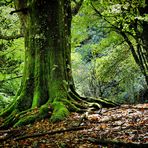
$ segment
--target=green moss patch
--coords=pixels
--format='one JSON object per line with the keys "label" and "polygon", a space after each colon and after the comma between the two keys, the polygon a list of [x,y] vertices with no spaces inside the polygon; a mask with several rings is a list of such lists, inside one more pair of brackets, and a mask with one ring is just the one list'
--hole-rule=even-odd
{"label": "green moss patch", "polygon": [[63,119],[67,116],[69,115],[69,111],[68,110],[64,104],[63,102],[58,101],[54,101],[52,104],[53,109],[54,107],[53,113],[50,119],[53,123],[54,122],[59,121]]}

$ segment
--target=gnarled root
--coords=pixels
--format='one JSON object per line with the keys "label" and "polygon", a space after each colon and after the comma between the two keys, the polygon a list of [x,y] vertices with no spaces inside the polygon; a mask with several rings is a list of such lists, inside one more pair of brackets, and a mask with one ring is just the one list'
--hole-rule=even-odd
{"label": "gnarled root", "polygon": [[103,99],[105,100],[94,98],[86,98],[80,97],[77,93],[73,92],[69,92],[71,93],[68,93],[67,98],[55,98],[51,103],[49,98],[49,101],[37,108],[29,108],[20,111],[20,110],[17,104],[17,100],[11,105],[3,111],[0,115],[0,116],[4,118],[4,122],[0,128],[2,129],[7,128],[13,126],[15,127],[24,125],[29,124],[38,120],[40,120],[44,118],[48,118],[53,122],[59,121],[63,119],[68,116],[70,112],[86,112],[91,109],[94,109],[99,110],[103,107],[112,107],[117,105],[117,104],[110,101]]}

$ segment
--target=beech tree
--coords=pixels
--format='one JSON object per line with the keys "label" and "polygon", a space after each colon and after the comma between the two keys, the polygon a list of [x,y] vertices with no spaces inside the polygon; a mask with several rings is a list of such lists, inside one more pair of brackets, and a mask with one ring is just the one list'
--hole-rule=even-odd
{"label": "beech tree", "polygon": [[39,120],[46,117],[49,117],[51,121],[55,121],[60,120],[67,116],[71,111],[84,111],[92,104],[88,102],[91,102],[95,101],[97,107],[99,107],[99,103],[106,106],[111,106],[115,105],[115,104],[106,100],[96,99],[89,99],[81,97],[76,93],[72,76],[71,63],[71,45],[70,43],[71,39],[71,35],[70,31],[71,27],[72,11],[75,15],[78,10],[79,10],[83,0],[81,0],[78,2],[74,1],[76,6],[73,12],[71,9],[71,1],[69,0],[16,0],[15,3],[16,10],[11,12],[11,14],[16,13],[18,14],[22,24],[22,33],[24,33],[25,43],[25,63],[22,81],[19,89],[15,97],[14,102],[7,107],[0,115],[5,118],[2,128],[12,126],[18,126],[30,123],[36,120]]}

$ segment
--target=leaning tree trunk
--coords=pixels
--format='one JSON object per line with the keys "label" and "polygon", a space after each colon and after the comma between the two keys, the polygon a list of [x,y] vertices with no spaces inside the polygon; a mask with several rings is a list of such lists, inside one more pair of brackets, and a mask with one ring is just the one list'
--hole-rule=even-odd
{"label": "leaning tree trunk", "polygon": [[[49,117],[53,121],[61,120],[63,117],[67,116],[70,111],[80,111],[86,109],[88,104],[85,100],[76,93],[74,87],[71,70],[70,47],[70,39],[71,17],[70,0],[31,0],[26,4],[26,0],[18,0],[17,6],[22,7],[26,6],[24,14],[23,10],[20,14],[20,19],[25,20],[25,61],[24,71],[21,85],[13,103],[6,109],[2,112],[1,116],[6,117],[5,121],[2,127],[14,126],[18,126],[23,124],[27,124],[31,122],[45,117]],[[96,99],[95,101],[101,102],[105,104],[112,104],[105,101]]]}
{"label": "leaning tree trunk", "polygon": [[[148,33],[147,35],[148,29],[148,22],[144,20],[142,21],[141,22],[142,32],[140,32],[140,37],[142,41],[142,43],[140,43],[141,48],[138,54],[139,54],[139,58],[140,57],[143,64],[143,68],[144,74],[146,80],[147,86],[148,88],[148,57],[147,59],[148,55]],[[148,1],[145,1],[145,7],[141,7],[137,8],[139,9],[140,16],[141,15],[143,18],[145,14],[148,14]]]}
{"label": "leaning tree trunk", "polygon": [[140,51],[143,53],[141,53],[144,65],[146,73],[145,71],[146,74],[145,77],[146,77],[147,87],[148,85],[148,33],[147,35],[148,29],[148,23],[147,22],[143,22],[143,26],[142,24],[143,28],[142,35],[143,47],[143,51]]}

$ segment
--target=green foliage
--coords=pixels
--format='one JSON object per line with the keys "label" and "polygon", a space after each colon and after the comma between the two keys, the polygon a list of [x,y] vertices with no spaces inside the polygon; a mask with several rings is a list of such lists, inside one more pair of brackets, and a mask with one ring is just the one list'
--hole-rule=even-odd
{"label": "green foliage", "polygon": [[[125,1],[121,4],[118,3],[118,1],[113,1],[110,3],[107,1],[93,1],[93,5],[98,9],[103,17],[101,17],[93,11],[88,3],[85,3],[82,8],[77,17],[80,19],[73,18],[74,25],[81,28],[81,33],[85,32],[83,35],[76,35],[77,31],[74,27],[74,33],[72,37],[77,37],[72,40],[76,41],[76,45],[73,47],[75,50],[74,57],[75,59],[73,69],[74,67],[74,78],[78,91],[83,95],[93,96],[97,97],[98,96],[110,98],[114,100],[118,100],[120,102],[127,102],[132,103],[141,100],[136,100],[137,96],[141,93],[139,92],[147,87],[143,76],[139,68],[135,62],[127,44],[123,39],[123,38],[116,30],[114,31],[113,29],[123,26],[122,31],[126,32],[131,35],[130,39],[133,45],[137,44],[135,40],[132,36],[134,36],[135,32],[134,28],[132,28],[131,23],[136,20],[137,13],[134,12],[137,7],[136,3],[132,2],[132,8],[129,8],[129,3]],[[126,11],[125,16],[121,12],[121,7]],[[83,21],[82,26],[78,20]],[[79,60],[76,59],[76,55],[77,56]],[[139,7],[144,7],[143,5]]]}
{"label": "green foliage", "polygon": [[9,13],[15,9],[13,8],[8,7],[10,6],[4,6],[0,7],[0,18],[1,22],[0,27],[0,34],[5,35],[15,35],[19,33],[20,31],[20,22],[18,18],[17,14],[10,15],[12,14]]}
{"label": "green foliage", "polygon": [[0,3],[0,7],[3,6],[13,6],[12,0],[1,0]]}
{"label": "green foliage", "polygon": [[85,1],[82,6],[81,9],[77,15],[73,17],[72,22],[72,26],[71,30],[72,36],[71,45],[72,43],[72,49],[78,46],[80,46],[80,43],[87,38],[88,38],[88,32],[87,34],[88,28],[89,28],[93,26],[93,27],[98,25],[98,19],[96,15],[95,17],[93,10],[92,10],[90,5],[88,5],[87,1]]}
{"label": "green foliage", "polygon": [[0,107],[3,108],[6,106],[6,101],[4,99],[4,94],[0,94]]}
{"label": "green foliage", "polygon": [[126,98],[128,102],[132,102],[136,101],[135,98],[135,94],[137,93],[146,86],[146,85],[143,79],[144,79],[141,72],[139,68],[135,62],[132,55],[125,44],[119,46],[115,49],[112,52],[108,53],[108,55],[101,58],[98,58],[96,63],[97,63],[96,67],[97,67],[96,77],[100,79],[104,82],[110,82],[113,80],[117,82],[118,86],[118,91],[114,94],[118,93],[117,94],[116,96],[113,95],[114,93],[113,91],[112,93],[113,96],[110,97],[116,97],[117,99],[121,99],[118,101],[122,101],[124,100],[124,96],[121,94],[128,94],[128,99]]}
{"label": "green foliage", "polygon": [[[18,87],[20,84],[20,78],[22,74],[24,57],[24,43],[23,39],[9,40],[0,39],[0,91],[7,94],[11,96],[16,94]],[[10,36],[14,36],[20,33],[20,23],[17,15],[16,14],[12,15],[10,15],[10,12],[15,9],[13,9],[8,6],[4,6],[0,7],[0,17],[1,21],[0,28],[0,36],[4,36],[5,37]]]}

